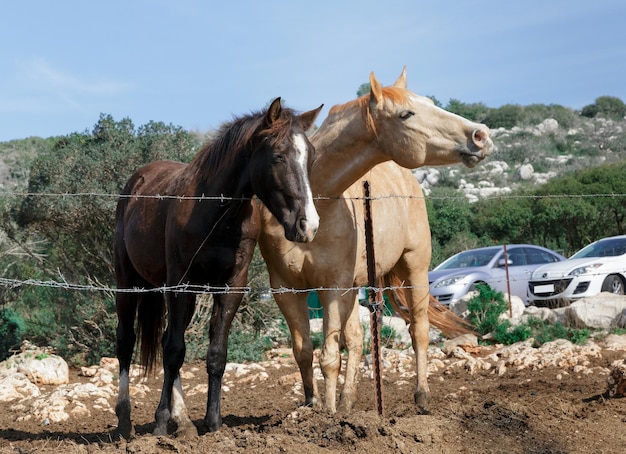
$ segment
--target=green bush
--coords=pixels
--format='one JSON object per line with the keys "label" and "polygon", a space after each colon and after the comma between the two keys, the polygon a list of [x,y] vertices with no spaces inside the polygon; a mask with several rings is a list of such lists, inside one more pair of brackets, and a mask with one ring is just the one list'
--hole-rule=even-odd
{"label": "green bush", "polygon": [[382,325],[380,328],[380,339],[381,345],[387,346],[391,348],[395,343],[398,337],[396,330],[392,327],[388,325]]}
{"label": "green bush", "polygon": [[234,326],[230,333],[228,341],[228,361],[238,363],[262,361],[266,359],[264,353],[272,347],[272,342],[268,337],[241,330],[237,330]]}
{"label": "green bush", "polygon": [[527,321],[518,325],[513,326],[508,319],[498,322],[493,332],[494,341],[507,345],[526,340],[530,338],[534,338],[533,347],[539,347],[545,343],[560,339],[566,339],[575,344],[581,345],[586,343],[591,333],[588,328],[579,329],[569,328],[560,323],[550,324],[536,317],[529,317]]}
{"label": "green bush", "polygon": [[23,338],[24,328],[24,321],[20,315],[10,308],[4,308],[0,310],[0,362],[12,355],[11,351],[19,347]]}
{"label": "green bush", "polygon": [[[29,196],[7,198],[0,201],[0,228],[14,244],[36,244],[23,259],[8,266],[2,263],[3,272],[22,280],[60,281],[103,286],[113,285],[112,247],[113,225],[116,197],[131,174],[142,164],[159,159],[190,160],[199,143],[196,137],[178,127],[155,122],[136,128],[129,119],[114,121],[110,115],[102,115],[91,133],[74,133],[45,142],[30,161],[28,188]],[[0,292],[0,301],[5,301],[24,318],[24,337],[39,345],[54,347],[59,354],[76,364],[97,362],[101,356],[114,354],[116,315],[113,295],[94,292],[90,293],[60,288],[33,285],[20,287],[17,291]],[[38,193],[55,194],[85,194],[72,196],[42,196]]]}
{"label": "green bush", "polygon": [[499,316],[509,308],[502,293],[495,291],[485,284],[479,284],[475,286],[479,293],[468,302],[468,309],[470,313],[470,321],[481,335],[491,333],[496,342],[508,345],[526,340],[534,337],[534,346],[539,346],[557,339],[567,339],[576,344],[584,344],[590,336],[590,330],[568,328],[559,323],[549,324],[542,320],[531,316],[526,322],[513,326],[509,320],[500,320]]}
{"label": "green bush", "polygon": [[507,310],[508,305],[504,298],[503,293],[494,290],[486,284],[477,284],[476,289],[479,293],[468,301],[468,309],[470,313],[470,322],[475,326],[477,331],[481,334],[485,334],[493,332],[496,328],[499,322],[499,316]]}
{"label": "green bush", "polygon": [[619,98],[611,96],[601,96],[596,99],[594,104],[583,107],[580,115],[591,118],[599,116],[615,120],[622,120],[626,115],[626,106],[623,101]]}
{"label": "green bush", "polygon": [[493,129],[502,127],[509,129],[521,123],[523,109],[522,106],[515,104],[507,104],[495,109],[490,109],[483,121],[486,125]]}
{"label": "green bush", "polygon": [[532,335],[532,328],[526,324],[520,324],[513,327],[509,320],[505,320],[496,325],[493,335],[495,341],[502,344],[509,345],[526,340]]}
{"label": "green bush", "polygon": [[551,342],[557,339],[566,339],[571,341],[572,343],[580,345],[586,343],[591,333],[589,329],[586,328],[580,329],[569,328],[560,323],[549,324],[542,320],[535,318],[530,318],[527,323],[531,326],[532,332],[532,336],[535,340],[534,345],[538,347],[548,342]]}

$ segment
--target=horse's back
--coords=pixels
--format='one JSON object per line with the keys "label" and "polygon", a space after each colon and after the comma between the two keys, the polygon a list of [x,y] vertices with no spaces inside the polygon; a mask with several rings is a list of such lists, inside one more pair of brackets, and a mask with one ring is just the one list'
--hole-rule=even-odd
{"label": "horse's back", "polygon": [[136,170],[131,176],[127,182],[122,192],[122,195],[144,195],[148,196],[157,195],[164,195],[172,190],[171,185],[183,171],[187,168],[188,164],[174,161],[163,160],[149,163]]}
{"label": "horse's back", "polygon": [[120,280],[121,269],[132,269],[143,279],[155,286],[163,285],[165,281],[165,265],[163,260],[165,247],[165,226],[170,199],[160,197],[175,195],[174,181],[188,165],[173,161],[156,161],[145,165],[134,172],[124,187],[116,209],[114,252],[116,272]]}

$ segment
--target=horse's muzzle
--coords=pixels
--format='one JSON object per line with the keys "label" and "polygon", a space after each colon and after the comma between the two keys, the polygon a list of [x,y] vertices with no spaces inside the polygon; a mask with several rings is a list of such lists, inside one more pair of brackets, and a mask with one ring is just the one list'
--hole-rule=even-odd
{"label": "horse's muzzle", "polygon": [[471,140],[468,144],[468,150],[462,153],[462,161],[467,167],[472,168],[476,166],[481,161],[491,154],[495,147],[490,135],[489,129],[486,126],[479,129],[475,129],[472,133]]}
{"label": "horse's muzzle", "polygon": [[313,241],[317,232],[319,226],[319,222],[310,221],[305,217],[299,217],[296,222],[291,235],[288,233],[288,229],[285,229],[285,233],[288,240],[291,241],[303,243],[307,243]]}

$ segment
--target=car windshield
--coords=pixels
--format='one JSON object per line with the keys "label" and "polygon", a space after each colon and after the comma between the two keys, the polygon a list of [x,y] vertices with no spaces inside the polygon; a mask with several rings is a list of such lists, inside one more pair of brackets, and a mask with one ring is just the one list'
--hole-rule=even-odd
{"label": "car windshield", "polygon": [[626,238],[614,238],[610,239],[605,239],[589,245],[579,251],[570,258],[572,259],[594,257],[612,257],[626,254]]}
{"label": "car windshield", "polygon": [[471,250],[463,252],[451,257],[435,268],[438,270],[445,269],[462,268],[479,267],[488,265],[489,263],[496,254],[500,252],[501,248],[489,248],[491,249]]}

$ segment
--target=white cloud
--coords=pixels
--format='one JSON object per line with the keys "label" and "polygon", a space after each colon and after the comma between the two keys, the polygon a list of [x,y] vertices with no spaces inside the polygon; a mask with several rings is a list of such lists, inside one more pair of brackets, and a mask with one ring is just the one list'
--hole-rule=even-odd
{"label": "white cloud", "polygon": [[101,106],[107,103],[116,96],[127,93],[134,88],[133,84],[113,80],[102,77],[93,77],[76,74],[58,68],[42,57],[18,61],[0,83],[0,111],[7,113],[37,113],[52,112],[59,113],[72,111],[77,112],[90,112],[96,106]]}
{"label": "white cloud", "polygon": [[120,94],[133,88],[131,84],[107,80],[100,80],[77,76],[56,68],[43,58],[33,58],[33,59],[19,63],[19,71],[26,79],[37,83],[39,90],[47,88],[53,90],[61,90],[66,93],[98,95],[99,96]]}

